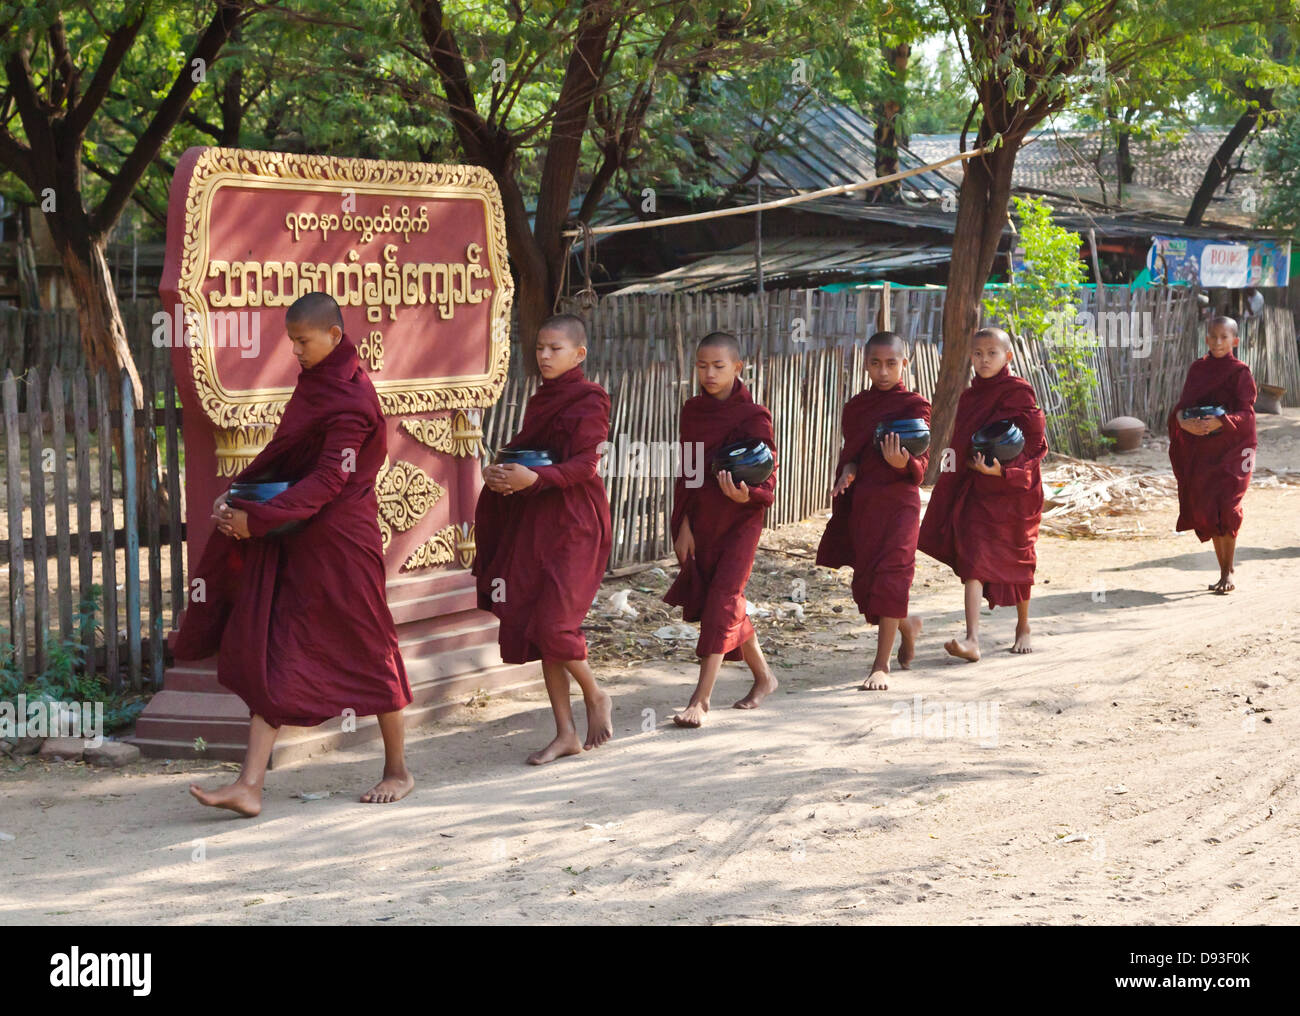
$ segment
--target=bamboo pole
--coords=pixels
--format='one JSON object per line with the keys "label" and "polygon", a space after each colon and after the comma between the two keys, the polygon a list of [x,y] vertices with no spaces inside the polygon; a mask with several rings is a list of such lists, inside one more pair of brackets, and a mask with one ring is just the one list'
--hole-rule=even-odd
{"label": "bamboo pole", "polygon": [[[829,197],[860,192],[937,169],[950,164],[988,153],[992,149],[980,148],[952,156],[933,163],[866,181],[835,186],[766,202],[761,202],[744,206],[668,217],[662,219],[641,221],[588,228],[591,234],[601,235],[690,222],[705,221],[731,215],[755,213],[770,209],[790,206]],[[561,235],[576,237],[583,235],[584,230],[566,230]]]}

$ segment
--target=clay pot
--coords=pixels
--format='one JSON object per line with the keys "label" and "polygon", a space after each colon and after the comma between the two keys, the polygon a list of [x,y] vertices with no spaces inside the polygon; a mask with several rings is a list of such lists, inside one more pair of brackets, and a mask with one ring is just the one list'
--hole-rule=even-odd
{"label": "clay pot", "polygon": [[1102,428],[1102,434],[1115,438],[1116,446],[1114,450],[1118,453],[1127,453],[1139,450],[1145,430],[1145,424],[1137,418],[1126,416],[1120,416],[1107,421]]}
{"label": "clay pot", "polygon": [[1257,413],[1276,415],[1281,415],[1282,409],[1281,401],[1285,393],[1285,387],[1268,384],[1260,384],[1254,407]]}

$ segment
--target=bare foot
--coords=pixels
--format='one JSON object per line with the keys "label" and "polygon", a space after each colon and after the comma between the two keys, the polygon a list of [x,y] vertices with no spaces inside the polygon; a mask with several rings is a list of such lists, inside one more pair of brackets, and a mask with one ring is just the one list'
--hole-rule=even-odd
{"label": "bare foot", "polygon": [[414,783],[413,777],[404,769],[400,774],[391,775],[386,772],[380,782],[360,797],[360,801],[364,803],[393,803],[402,799],[413,789]]}
{"label": "bare foot", "polygon": [[944,648],[951,655],[972,662],[977,662],[981,657],[978,640],[973,638],[962,640],[953,639],[946,642]]}
{"label": "bare foot", "polygon": [[733,708],[742,709],[753,709],[758,707],[765,698],[776,690],[780,684],[769,668],[763,678],[755,677],[753,685],[747,695],[733,704]]}
{"label": "bare foot", "polygon": [[612,702],[609,695],[602,691],[598,691],[598,696],[594,701],[586,702],[588,728],[587,737],[583,747],[587,750],[600,746],[613,737],[612,724]]}
{"label": "bare foot", "polygon": [[1232,580],[1232,575],[1230,572],[1228,575],[1222,576],[1218,582],[1208,587],[1209,591],[1221,594],[1226,594],[1234,590],[1235,586]]}
{"label": "bare foot", "polygon": [[902,669],[910,669],[910,664],[914,658],[916,639],[921,633],[923,625],[921,617],[908,617],[900,620],[899,629],[901,637],[901,642],[897,657],[898,663]]}
{"label": "bare foot", "polygon": [[879,669],[872,672],[870,676],[865,679],[859,690],[887,690],[888,685],[886,680],[888,676],[888,671]]}
{"label": "bare foot", "polygon": [[697,728],[703,725],[709,708],[707,703],[690,703],[681,713],[674,716],[673,720],[675,724],[682,727]]}
{"label": "bare foot", "polygon": [[1031,639],[1030,640],[1031,630],[1027,625],[1023,628],[1017,627],[1015,639],[1014,643],[1010,650],[1011,653],[1023,654],[1032,652]]}
{"label": "bare foot", "polygon": [[581,753],[582,747],[575,732],[564,735],[559,735],[545,747],[530,754],[527,759],[527,763],[531,765],[541,765],[551,762],[558,758]]}
{"label": "bare foot", "polygon": [[262,805],[262,795],[260,789],[240,782],[236,782],[207,792],[193,783],[189,787],[191,794],[204,805],[231,810],[245,817],[255,817],[260,813]]}

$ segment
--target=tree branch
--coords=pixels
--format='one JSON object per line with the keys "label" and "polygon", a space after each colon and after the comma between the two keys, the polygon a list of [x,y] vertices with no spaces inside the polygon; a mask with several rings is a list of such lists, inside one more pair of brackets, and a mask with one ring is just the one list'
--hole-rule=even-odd
{"label": "tree branch", "polygon": [[145,15],[143,10],[136,21],[123,23],[110,35],[102,58],[84,94],[70,109],[63,123],[62,134],[66,139],[80,139],[84,134],[92,118],[106,97],[112,82],[144,23]]}
{"label": "tree branch", "polygon": [[112,226],[144,173],[157,155],[169,134],[181,117],[197,85],[191,70],[195,62],[201,60],[205,68],[211,66],[221,49],[239,24],[247,15],[246,0],[218,0],[217,10],[187,58],[171,88],[155,112],[153,117],[128,158],[119,169],[116,178],[92,215],[92,230],[95,235],[103,235]]}

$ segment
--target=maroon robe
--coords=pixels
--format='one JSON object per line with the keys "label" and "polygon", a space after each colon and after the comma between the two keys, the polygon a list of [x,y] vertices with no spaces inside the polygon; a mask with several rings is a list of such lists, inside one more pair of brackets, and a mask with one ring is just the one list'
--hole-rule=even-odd
{"label": "maroon robe", "polygon": [[930,404],[922,395],[910,391],[900,382],[888,390],[869,388],[850,399],[842,412],[843,446],[832,483],[848,463],[857,464],[856,478],[848,490],[833,499],[832,514],[818,548],[816,564],[832,568],[853,566],[852,594],[860,611],[871,624],[883,617],[906,618],[915,562],[920,516],[919,490],[930,454],[912,455],[901,469],[891,466],[873,442],[878,423],[906,419],[930,419]]}
{"label": "maroon robe", "polygon": [[[959,400],[950,446],[955,453],[954,468],[939,475],[920,528],[918,549],[952,568],[963,581],[979,579],[989,606],[1011,606],[1030,597],[1036,563],[1035,547],[1043,503],[1040,464],[1047,452],[1044,416],[1029,381],[1013,376],[1007,366],[988,380],[976,375]],[[972,435],[987,424],[1010,419],[1023,431],[1026,446],[1017,458],[1002,467],[1002,475],[985,475],[969,467]]]}
{"label": "maroon robe", "polygon": [[[1180,511],[1175,531],[1194,530],[1202,543],[1217,535],[1237,535],[1243,520],[1242,501],[1251,481],[1257,442],[1254,407],[1257,390],[1248,366],[1231,353],[1219,359],[1208,354],[1191,364],[1179,402],[1168,418],[1169,453],[1178,488]],[[1208,435],[1192,435],[1178,425],[1178,413],[1186,407],[1218,403],[1226,409],[1226,415],[1218,418],[1223,428]]]}
{"label": "maroon robe", "polygon": [[[762,439],[776,452],[771,414],[766,408],[754,402],[746,386],[737,378],[729,398],[722,400],[705,393],[685,401],[680,416],[681,462],[697,461],[703,470],[701,487],[688,487],[684,474],[676,479],[670,529],[675,541],[684,519],[689,518],[696,548],[663,598],[667,604],[682,606],[685,621],[701,623],[696,652],[700,658],[721,652],[727,660],[742,660],[740,648],[755,632],[746,615],[744,590],[753,565],[767,507],[774,503],[775,471],[760,485],[749,488],[750,500],[742,504],[729,499],[707,467],[716,451],[725,444],[748,439]],[[686,445],[703,448],[702,456],[687,457]]]}
{"label": "maroon robe", "polygon": [[[302,371],[271,442],[231,481],[294,480],[292,488],[264,503],[231,498],[228,505],[247,512],[251,539],[237,540],[214,530],[192,575],[205,581],[206,600],[188,604],[173,648],[176,658],[194,660],[218,654],[218,680],[271,725],[315,726],[350,709],[360,716],[396,711],[411,703],[411,693],[386,597],[386,580],[374,479],[386,456],[386,430],[377,395],[350,339],[346,335],[322,361]],[[266,531],[297,519],[306,523],[295,532],[267,537]]]}
{"label": "maroon robe", "polygon": [[499,640],[502,659],[509,664],[540,660],[561,662],[587,659],[587,647],[581,626],[598,593],[613,542],[608,497],[597,467],[608,434],[610,397],[599,384],[585,379],[581,364],[552,379],[544,380],[527,404],[522,427],[506,448],[547,449],[556,465],[530,468],[539,476],[533,485],[505,496],[484,487],[480,494],[475,517],[477,551],[473,571],[477,579],[478,605],[500,619]]}

